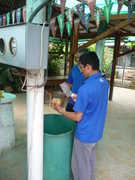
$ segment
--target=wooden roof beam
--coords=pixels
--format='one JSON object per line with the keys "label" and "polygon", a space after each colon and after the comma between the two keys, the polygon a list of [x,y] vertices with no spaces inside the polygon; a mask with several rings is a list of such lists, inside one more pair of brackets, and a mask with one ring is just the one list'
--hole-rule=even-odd
{"label": "wooden roof beam", "polygon": [[126,29],[123,28],[119,29],[129,34],[129,36],[132,32]]}
{"label": "wooden roof beam", "polygon": [[[119,15],[112,15],[110,19],[110,22],[117,20],[122,21],[123,20],[127,20],[128,18],[128,14],[123,14]],[[103,16],[101,16],[101,21],[104,20],[105,20],[107,19]],[[93,21],[95,22],[94,18],[91,17],[90,22],[94,22]],[[133,19],[134,19],[135,15],[132,15],[130,19],[130,20]]]}
{"label": "wooden roof beam", "polygon": [[[129,36],[132,32],[124,28],[120,28],[120,32],[121,31],[125,33],[129,33]],[[114,27],[116,25],[111,23],[109,24]]]}
{"label": "wooden roof beam", "polygon": [[128,19],[121,22],[117,25],[116,25],[113,27],[108,29],[104,32],[99,35],[96,36],[96,37],[89,41],[85,44],[79,47],[80,48],[85,48],[95,43],[99,40],[103,39],[108,36],[122,28],[128,25],[133,22],[134,22],[134,21],[135,15],[131,17],[134,17],[134,18],[130,19],[130,22]]}
{"label": "wooden roof beam", "polygon": [[135,25],[132,23],[129,25],[134,28],[135,28]]}

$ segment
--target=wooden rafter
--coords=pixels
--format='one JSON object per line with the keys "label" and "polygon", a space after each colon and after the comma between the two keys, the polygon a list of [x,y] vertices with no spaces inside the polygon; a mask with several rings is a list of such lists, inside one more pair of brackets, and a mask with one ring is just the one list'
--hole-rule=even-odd
{"label": "wooden rafter", "polygon": [[[132,19],[134,18],[130,19],[130,22],[128,19],[121,22],[117,25],[115,25],[115,26],[108,29],[104,32],[99,35],[96,36],[96,37],[89,41],[85,44],[79,47],[80,48],[85,48],[95,43],[99,40],[103,39],[108,36],[115,32],[116,32],[120,29],[124,27],[133,22],[134,22],[134,19]],[[135,19],[135,14],[134,16],[131,17],[134,17]]]}
{"label": "wooden rafter", "polygon": [[131,31],[130,31],[124,28],[121,28],[121,30],[127,33],[129,33],[129,35],[133,32]]}
{"label": "wooden rafter", "polygon": [[132,23],[129,25],[134,28],[135,28],[135,25]]}
{"label": "wooden rafter", "polygon": [[[124,28],[120,28],[120,32],[121,31],[125,33],[128,33],[130,35],[132,32]],[[116,25],[111,23],[109,24],[114,27]]]}
{"label": "wooden rafter", "polygon": [[[119,15],[112,15],[110,19],[110,22],[113,21],[119,20],[120,21],[128,19],[128,15],[126,14],[123,14]],[[101,16],[101,21],[104,20],[106,20],[104,16]],[[130,19],[130,20],[133,19],[134,19],[135,15],[132,15]],[[94,18],[91,18],[91,21],[95,21]]]}

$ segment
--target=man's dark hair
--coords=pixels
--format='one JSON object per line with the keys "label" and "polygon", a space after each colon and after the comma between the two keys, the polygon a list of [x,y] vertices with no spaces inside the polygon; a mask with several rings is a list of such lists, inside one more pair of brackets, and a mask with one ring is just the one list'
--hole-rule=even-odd
{"label": "man's dark hair", "polygon": [[97,54],[94,52],[85,52],[87,53],[83,53],[80,57],[79,61],[83,66],[84,64],[84,68],[87,64],[90,65],[91,65],[92,69],[95,70],[99,70],[99,60]]}
{"label": "man's dark hair", "polygon": [[81,48],[79,49],[78,50],[79,54],[81,55],[90,51],[86,48]]}

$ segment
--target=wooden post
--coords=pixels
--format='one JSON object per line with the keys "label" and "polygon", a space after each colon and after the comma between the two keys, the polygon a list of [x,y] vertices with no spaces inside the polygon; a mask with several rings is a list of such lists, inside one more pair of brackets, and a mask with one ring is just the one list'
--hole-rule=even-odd
{"label": "wooden post", "polygon": [[70,46],[70,51],[69,64],[69,72],[71,70],[74,64],[74,55],[72,54],[73,42],[73,36],[71,37]]}
{"label": "wooden post", "polygon": [[74,58],[76,51],[77,53],[78,47],[78,42],[79,28],[78,29],[77,31],[76,31],[74,23],[73,24],[73,30],[71,38],[70,49],[70,58],[69,69],[70,71],[74,64]]}
{"label": "wooden post", "polygon": [[110,87],[109,100],[112,101],[113,93],[114,82],[115,74],[116,66],[117,62],[120,49],[120,45],[121,39],[120,34],[117,34],[115,38],[115,44],[113,58],[112,67],[111,76],[110,83]]}
{"label": "wooden post", "polygon": [[67,68],[68,54],[68,49],[69,43],[68,39],[66,39],[65,46],[65,58],[64,71],[64,76],[66,76],[67,72]]}

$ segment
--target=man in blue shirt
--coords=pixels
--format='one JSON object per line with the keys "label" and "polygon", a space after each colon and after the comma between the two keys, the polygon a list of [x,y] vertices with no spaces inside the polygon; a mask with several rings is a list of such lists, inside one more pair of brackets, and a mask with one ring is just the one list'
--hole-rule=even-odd
{"label": "man in blue shirt", "polygon": [[[77,64],[75,65],[74,66],[71,70],[68,77],[67,82],[72,91],[72,93],[77,94],[78,92],[78,90],[81,86],[82,84],[83,86],[84,82],[86,79],[83,75],[80,69],[80,62],[78,60],[81,55],[86,52],[88,52],[88,49],[85,48],[83,49],[78,50],[77,55],[76,53]],[[74,112],[73,108],[74,104],[74,102],[72,98],[73,97],[69,97],[69,99],[68,103],[66,107],[66,111],[73,112]]]}
{"label": "man in blue shirt", "polygon": [[80,67],[83,74],[87,79],[84,84],[80,87],[75,105],[74,106],[74,112],[70,112],[64,111],[64,109],[56,104],[53,106],[56,110],[72,120],[77,121],[77,126],[75,131],[75,135],[73,148],[72,159],[72,169],[74,180],[94,180],[94,170],[96,158],[96,145],[98,141],[102,138],[105,122],[107,110],[108,98],[108,84],[106,80],[102,76],[99,70],[99,61],[97,56],[95,52],[87,52],[80,57]]}

